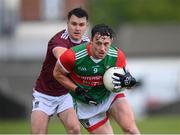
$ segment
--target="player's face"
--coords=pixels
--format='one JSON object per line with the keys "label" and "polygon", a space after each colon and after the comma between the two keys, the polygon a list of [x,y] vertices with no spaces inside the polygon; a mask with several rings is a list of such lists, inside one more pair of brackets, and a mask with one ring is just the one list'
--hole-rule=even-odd
{"label": "player's face", "polygon": [[88,24],[87,19],[86,21],[86,17],[80,18],[76,17],[78,16],[72,15],[68,21],[67,23],[68,29],[68,33],[69,31],[70,36],[73,40],[77,40],[77,41],[81,40],[81,39],[85,32],[87,28]]}
{"label": "player's face", "polygon": [[91,43],[91,50],[92,56],[96,59],[103,59],[106,55],[112,42],[112,39],[108,36],[102,36],[98,34],[96,34],[92,40]]}

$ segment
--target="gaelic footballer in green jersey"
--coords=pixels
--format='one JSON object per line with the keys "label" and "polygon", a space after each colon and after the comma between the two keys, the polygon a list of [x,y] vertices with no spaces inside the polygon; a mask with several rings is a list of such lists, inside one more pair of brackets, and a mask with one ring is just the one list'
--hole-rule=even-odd
{"label": "gaelic footballer in green jersey", "polygon": [[[101,61],[97,61],[91,57],[91,45],[86,43],[79,46],[75,47],[74,47],[65,52],[59,59],[60,64],[61,64],[66,72],[69,73],[69,77],[80,87],[84,88],[88,90],[87,94],[94,98],[94,100],[98,103],[102,102],[103,100],[109,96],[110,92],[104,87],[103,82],[103,75],[106,70],[111,67],[117,66],[118,67],[125,67],[126,65],[126,61],[123,52],[120,50],[111,46],[108,51],[106,56]],[[85,103],[87,103],[81,95],[75,95],[74,92],[71,92],[72,96],[77,99]]]}
{"label": "gaelic footballer in green jersey", "polygon": [[[125,57],[122,51],[112,46],[113,37],[112,30],[109,26],[102,24],[95,26],[92,30],[91,42],[82,44],[67,50],[58,60],[54,69],[54,76],[58,81],[60,83],[68,89],[69,89],[74,99],[75,106],[77,115],[81,123],[90,133],[97,134],[113,134],[113,131],[108,119],[109,115],[111,115],[122,129],[125,134],[139,134],[139,130],[136,126],[131,108],[128,102],[123,93],[115,93],[108,91],[105,87],[103,83],[103,75],[108,68],[116,66],[119,67],[126,67],[126,62]],[[117,80],[119,83],[124,82],[127,78],[131,81],[133,77],[127,72],[123,77],[117,75]],[[131,85],[126,85],[126,87],[131,87],[133,83],[127,83]],[[116,76],[116,74],[113,75]]]}

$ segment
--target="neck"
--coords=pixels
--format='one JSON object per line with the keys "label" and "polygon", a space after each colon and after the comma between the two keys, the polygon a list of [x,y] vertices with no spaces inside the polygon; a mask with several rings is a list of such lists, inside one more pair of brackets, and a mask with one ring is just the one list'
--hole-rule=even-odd
{"label": "neck", "polygon": [[103,59],[97,59],[92,56],[89,57],[96,63],[98,63]]}
{"label": "neck", "polygon": [[73,39],[70,35],[69,37],[71,41],[72,42],[77,44],[81,43],[81,39],[79,40]]}
{"label": "neck", "polygon": [[99,61],[103,60],[96,57],[95,56],[92,49],[91,44],[90,46],[90,50],[89,48],[90,52],[90,56],[92,60],[93,58],[93,62],[95,59],[95,61]]}

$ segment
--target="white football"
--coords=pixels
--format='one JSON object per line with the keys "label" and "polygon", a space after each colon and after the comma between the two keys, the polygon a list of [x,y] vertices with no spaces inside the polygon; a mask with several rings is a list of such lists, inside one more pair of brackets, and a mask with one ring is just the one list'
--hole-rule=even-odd
{"label": "white football", "polygon": [[124,75],[125,75],[125,73],[123,69],[124,68],[116,67],[112,67],[108,69],[107,69],[103,76],[103,82],[106,89],[113,92],[114,88],[114,84],[112,83],[113,81],[112,77],[114,73],[118,73]]}

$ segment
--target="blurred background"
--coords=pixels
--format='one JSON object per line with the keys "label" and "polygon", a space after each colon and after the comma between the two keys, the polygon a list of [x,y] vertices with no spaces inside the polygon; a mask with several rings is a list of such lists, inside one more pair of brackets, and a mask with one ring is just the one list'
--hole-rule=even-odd
{"label": "blurred background", "polygon": [[[35,81],[39,74],[46,52],[48,40],[56,33],[66,27],[66,15],[72,8],[81,7],[88,11],[90,18],[90,26],[99,23],[105,23],[113,27],[116,34],[115,44],[123,50],[127,58],[128,66],[130,71],[137,79],[141,84],[131,91],[127,91],[127,96],[132,106],[137,119],[139,121],[158,116],[165,116],[164,119],[168,116],[174,116],[177,121],[173,122],[176,129],[169,132],[180,133],[180,0],[174,0],[101,0],[17,0],[0,0],[0,129],[0,133],[10,133],[15,131],[11,130],[9,125],[9,130],[1,126],[8,121],[8,126],[11,120],[24,120],[29,122],[31,110],[31,101],[32,89]],[[148,131],[143,133],[162,133],[151,129]],[[16,133],[30,133],[28,126],[23,132],[20,131]],[[90,35],[89,30],[86,34]]]}

